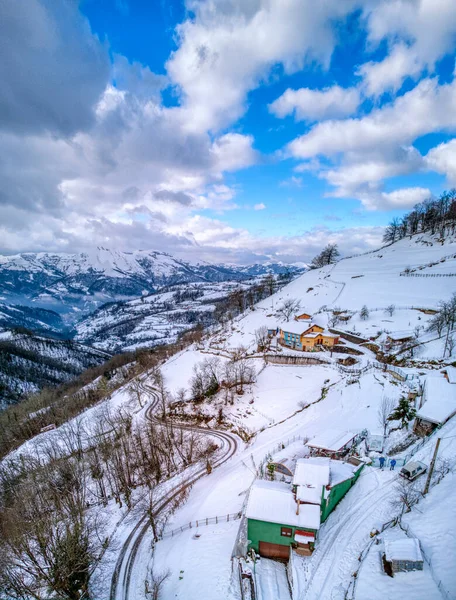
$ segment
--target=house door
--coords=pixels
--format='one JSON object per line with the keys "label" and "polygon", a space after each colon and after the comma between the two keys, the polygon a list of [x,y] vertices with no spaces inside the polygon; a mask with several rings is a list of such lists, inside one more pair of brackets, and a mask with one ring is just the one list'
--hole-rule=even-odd
{"label": "house door", "polygon": [[288,560],[289,558],[289,547],[290,546],[259,541],[259,554],[266,558],[278,558]]}

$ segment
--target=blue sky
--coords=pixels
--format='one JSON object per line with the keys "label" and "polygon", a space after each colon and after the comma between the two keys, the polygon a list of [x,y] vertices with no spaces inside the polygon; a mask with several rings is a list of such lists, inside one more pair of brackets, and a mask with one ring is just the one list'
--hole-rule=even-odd
{"label": "blue sky", "polygon": [[343,253],[370,249],[380,243],[384,225],[416,204],[456,184],[456,105],[455,60],[456,4],[451,0],[328,0],[323,6],[310,0],[84,0],[79,4],[64,0],[58,7],[40,0],[30,1],[30,14],[24,17],[13,0],[7,0],[0,9],[5,31],[2,44],[15,59],[2,70],[5,91],[0,93],[0,148],[9,157],[4,170],[5,191],[0,198],[3,226],[2,253],[32,250],[80,251],[97,244],[129,250],[152,247],[195,260],[246,262],[254,260],[308,261],[328,241],[338,243]]}

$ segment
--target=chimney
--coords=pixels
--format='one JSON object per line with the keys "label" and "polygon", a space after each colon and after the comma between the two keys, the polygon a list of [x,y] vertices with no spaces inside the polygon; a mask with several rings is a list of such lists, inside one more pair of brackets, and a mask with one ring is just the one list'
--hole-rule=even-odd
{"label": "chimney", "polygon": [[296,515],[299,515],[300,505],[300,504],[299,500],[296,501],[297,503]]}

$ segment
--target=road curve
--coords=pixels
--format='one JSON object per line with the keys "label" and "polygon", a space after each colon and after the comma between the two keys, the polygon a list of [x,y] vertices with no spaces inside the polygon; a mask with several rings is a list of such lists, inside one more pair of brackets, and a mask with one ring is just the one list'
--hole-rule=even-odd
{"label": "road curve", "polygon": [[[122,547],[112,576],[109,600],[129,600],[129,591],[131,578],[137,553],[142,541],[150,526],[148,515],[143,515],[134,526]],[[222,443],[222,452],[213,463],[211,467],[216,468],[230,459],[238,449],[238,439],[235,435],[222,431],[188,425],[173,423],[173,427],[186,431],[193,431],[219,439]],[[199,479],[208,473],[205,467],[195,472],[183,482],[170,489],[166,496],[157,503],[155,514],[157,517],[183,490],[192,485]],[[159,397],[157,392],[153,387],[143,385],[144,389],[153,398],[152,402],[145,412],[145,417],[149,420],[161,425],[160,421],[152,414],[159,402]]]}

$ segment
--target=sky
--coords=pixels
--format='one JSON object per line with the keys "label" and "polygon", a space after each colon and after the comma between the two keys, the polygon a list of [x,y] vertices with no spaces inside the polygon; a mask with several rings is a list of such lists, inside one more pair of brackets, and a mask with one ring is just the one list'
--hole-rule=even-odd
{"label": "sky", "polygon": [[100,246],[128,251],[155,249],[194,261],[245,263],[262,261],[307,262],[328,243],[337,243],[343,255],[369,250],[380,245],[385,224],[419,203],[456,185],[456,82],[455,78],[456,6],[455,0],[144,0],[26,0],[1,0],[0,15],[0,254],[32,251],[77,252]]}

